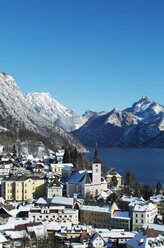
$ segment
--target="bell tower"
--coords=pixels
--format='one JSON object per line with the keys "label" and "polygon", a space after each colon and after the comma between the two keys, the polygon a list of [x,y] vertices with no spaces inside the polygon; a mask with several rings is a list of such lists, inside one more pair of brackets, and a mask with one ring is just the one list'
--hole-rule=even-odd
{"label": "bell tower", "polygon": [[98,157],[98,151],[97,144],[96,142],[96,146],[94,154],[94,158],[92,164],[92,183],[95,185],[101,185],[101,162]]}

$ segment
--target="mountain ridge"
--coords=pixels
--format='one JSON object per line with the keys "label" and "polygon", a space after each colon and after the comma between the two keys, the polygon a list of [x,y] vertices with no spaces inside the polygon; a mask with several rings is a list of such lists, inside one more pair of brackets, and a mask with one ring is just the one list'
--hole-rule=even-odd
{"label": "mountain ridge", "polygon": [[132,105],[133,106],[122,111],[120,111],[116,108],[106,114],[99,117],[94,116],[93,118],[88,120],[82,127],[77,130],[73,131],[72,134],[79,138],[80,141],[86,146],[92,146],[98,141],[100,146],[105,147],[131,147],[150,146],[154,146],[163,147],[163,143],[160,143],[158,138],[158,146],[155,142],[155,137],[160,136],[160,134],[164,129],[164,107],[159,104],[154,102],[148,98],[144,96],[137,102]]}
{"label": "mountain ridge", "polygon": [[36,111],[30,106],[20,90],[16,84],[12,76],[4,73],[0,73],[0,114],[1,126],[8,131],[1,132],[1,138],[0,143],[5,137],[5,133],[10,133],[8,139],[12,137],[16,142],[17,136],[21,139],[20,132],[22,130],[24,130],[24,136],[26,136],[25,133],[30,131],[34,136],[42,138],[42,142],[43,141],[50,145],[54,144],[54,147],[58,148],[64,145],[69,146],[76,146],[78,150],[85,151],[85,149],[78,141],[78,140],[68,133],[58,125],[54,123],[40,115],[38,115]]}

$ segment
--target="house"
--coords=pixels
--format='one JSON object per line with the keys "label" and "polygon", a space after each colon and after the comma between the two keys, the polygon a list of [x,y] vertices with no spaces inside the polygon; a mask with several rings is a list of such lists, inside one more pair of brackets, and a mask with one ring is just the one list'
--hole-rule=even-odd
{"label": "house", "polygon": [[137,204],[141,204],[145,202],[145,201],[144,199],[140,197],[139,199],[139,197],[135,197],[123,195],[121,199],[121,209],[125,209],[124,210],[132,212],[135,205]]}
{"label": "house", "polygon": [[47,198],[53,198],[55,196],[59,196],[60,198],[63,194],[63,186],[61,182],[58,180],[56,179],[52,182],[47,184],[46,187],[46,194]]}
{"label": "house", "polygon": [[79,219],[78,218],[78,210],[72,209],[65,209],[65,207],[63,206],[55,206],[41,207],[35,206],[37,207],[32,207],[29,212],[29,218],[33,219],[34,222],[43,221],[56,221],[63,222],[61,221],[67,222],[65,221],[70,221],[74,224],[78,224]]}
{"label": "house", "polygon": [[80,222],[81,224],[92,225],[93,227],[106,228],[111,228],[111,216],[116,209],[118,209],[115,203],[113,203],[112,206],[108,207],[91,206],[87,205],[83,205],[80,210]]}
{"label": "house", "polygon": [[10,172],[11,168],[11,164],[0,164],[0,176],[5,177],[3,176],[8,176]]}
{"label": "house", "polygon": [[94,155],[94,159],[92,163],[92,170],[88,170],[74,171],[69,178],[66,183],[66,195],[70,197],[71,195],[72,197],[74,193],[78,193],[83,199],[84,197],[85,199],[86,195],[91,195],[96,196],[100,195],[103,190],[107,190],[107,184],[106,180],[102,177],[101,172],[101,163],[98,157],[98,152],[97,147],[96,147]]}
{"label": "house", "polygon": [[44,164],[39,162],[37,162],[33,163],[30,167],[30,170],[34,173],[43,173],[44,171]]}
{"label": "house", "polygon": [[93,248],[101,248],[106,247],[105,244],[105,242],[99,233],[95,232],[97,233],[93,233],[91,238],[89,242],[90,243],[90,247]]}
{"label": "house", "polygon": [[63,162],[64,152],[65,154],[65,149],[60,149],[62,150],[59,150],[55,153],[57,161],[59,162],[57,163],[62,163]]}
{"label": "house", "polygon": [[114,229],[123,229],[127,231],[130,231],[131,229],[131,220],[130,215],[128,211],[124,211],[116,210],[111,217],[111,228]]}
{"label": "house", "polygon": [[111,243],[124,244],[129,240],[133,238],[135,236],[136,232],[132,232],[126,231],[123,229],[110,229],[112,230],[104,229],[97,229],[96,227],[95,231],[99,233],[100,233],[101,236],[105,242]]}
{"label": "house", "polygon": [[11,200],[20,201],[25,201],[32,200],[41,196],[44,196],[44,184],[45,180],[41,178],[36,176],[25,175],[21,175],[17,174],[19,175],[14,175],[7,178],[2,181],[1,190],[2,197],[7,201],[13,201]]}
{"label": "house", "polygon": [[143,230],[139,233],[138,233],[131,239],[126,242],[127,248],[158,248],[156,247],[164,248],[164,237],[159,235],[155,230],[151,229],[147,228],[149,229]]}
{"label": "house", "polygon": [[12,207],[7,206],[5,207],[6,206],[0,208],[0,224],[6,224],[7,223],[9,218],[13,216],[12,212],[10,213],[11,210],[15,209],[12,205]]}
{"label": "house", "polygon": [[164,236],[164,225],[162,225],[151,223],[145,223],[142,228],[145,229],[149,228],[147,229],[153,229],[161,235]]}
{"label": "house", "polygon": [[64,167],[69,166],[69,167],[73,168],[73,164],[71,163],[63,163],[65,164],[61,163],[51,163],[50,166],[50,171],[54,173],[57,173],[62,175],[62,171]]}
{"label": "house", "polygon": [[157,206],[158,210],[158,214],[160,215],[164,215],[164,196],[161,194],[153,196],[150,197],[150,201]]}
{"label": "house", "polygon": [[54,196],[52,199],[50,204],[53,206],[65,206],[67,208],[74,208],[78,209],[82,207],[84,200],[82,199],[78,199],[76,194],[74,194],[74,197],[62,197]]}
{"label": "house", "polygon": [[86,234],[87,232],[87,234],[92,232],[93,228],[92,230],[92,226],[83,225],[77,224],[79,225],[73,225],[69,228],[66,227],[62,228],[61,227],[61,232],[60,232],[63,237],[63,238],[70,239],[80,238],[80,241],[84,241],[84,235],[83,237],[84,232]]}
{"label": "house", "polygon": [[122,176],[116,172],[114,168],[113,168],[107,172],[106,176],[106,180],[108,183],[109,185],[113,177],[115,177],[117,180],[117,186],[121,186],[121,182]]}
{"label": "house", "polygon": [[157,214],[157,206],[151,203],[147,202],[139,204],[136,204],[134,207],[132,212],[133,224],[133,230],[137,230],[141,228],[142,227],[144,223],[154,223],[155,218]]}

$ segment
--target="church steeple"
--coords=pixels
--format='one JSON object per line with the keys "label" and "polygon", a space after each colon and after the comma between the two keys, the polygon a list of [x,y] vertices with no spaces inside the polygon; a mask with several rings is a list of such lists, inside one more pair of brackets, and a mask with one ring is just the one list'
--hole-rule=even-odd
{"label": "church steeple", "polygon": [[101,163],[101,162],[98,157],[98,150],[97,146],[98,146],[96,141],[96,146],[95,150],[94,155],[93,163]]}

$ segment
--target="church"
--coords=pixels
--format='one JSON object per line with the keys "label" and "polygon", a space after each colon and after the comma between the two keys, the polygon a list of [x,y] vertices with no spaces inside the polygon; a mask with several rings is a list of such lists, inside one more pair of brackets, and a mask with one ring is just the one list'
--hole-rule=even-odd
{"label": "church", "polygon": [[67,197],[72,197],[76,192],[80,197],[85,198],[87,195],[91,195],[96,196],[100,195],[102,191],[107,191],[107,184],[106,180],[102,177],[101,172],[101,162],[98,157],[98,152],[97,145],[94,154],[94,158],[92,164],[92,170],[86,170],[74,171],[71,175],[66,183],[66,191]]}

